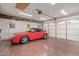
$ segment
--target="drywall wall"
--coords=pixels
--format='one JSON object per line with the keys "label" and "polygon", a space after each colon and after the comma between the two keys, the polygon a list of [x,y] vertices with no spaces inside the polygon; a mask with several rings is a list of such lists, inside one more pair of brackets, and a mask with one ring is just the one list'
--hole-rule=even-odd
{"label": "drywall wall", "polygon": [[[14,33],[27,31],[31,28],[37,28],[39,24],[39,27],[41,27],[41,24],[37,23],[28,22],[24,21],[19,21],[7,19],[0,18],[0,29],[2,30],[0,34],[1,38],[1,39],[10,38]],[[10,28],[10,23],[13,24],[15,24],[15,28]],[[29,25],[29,26],[26,25],[30,24]]]}

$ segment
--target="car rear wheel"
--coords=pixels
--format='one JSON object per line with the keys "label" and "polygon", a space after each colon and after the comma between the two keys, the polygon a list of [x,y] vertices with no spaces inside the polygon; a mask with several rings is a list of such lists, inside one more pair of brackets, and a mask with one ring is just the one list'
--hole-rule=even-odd
{"label": "car rear wheel", "polygon": [[27,36],[23,36],[21,39],[20,43],[23,44],[27,43],[29,39]]}
{"label": "car rear wheel", "polygon": [[47,39],[48,37],[48,35],[46,34],[44,34],[43,39]]}

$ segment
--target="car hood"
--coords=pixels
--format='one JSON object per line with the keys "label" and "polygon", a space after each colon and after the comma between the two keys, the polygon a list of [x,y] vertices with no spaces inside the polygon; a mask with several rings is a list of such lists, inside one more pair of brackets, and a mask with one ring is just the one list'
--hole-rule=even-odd
{"label": "car hood", "polygon": [[14,33],[12,37],[19,35],[26,35],[31,32],[17,32],[19,33]]}
{"label": "car hood", "polygon": [[26,32],[22,32],[14,33],[14,35],[25,34],[26,33],[30,33],[28,31]]}

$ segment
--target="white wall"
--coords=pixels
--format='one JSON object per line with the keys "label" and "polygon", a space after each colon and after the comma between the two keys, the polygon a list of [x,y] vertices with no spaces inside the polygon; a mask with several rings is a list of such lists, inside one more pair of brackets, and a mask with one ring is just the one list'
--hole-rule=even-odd
{"label": "white wall", "polygon": [[[18,21],[6,19],[0,18],[0,29],[2,29],[2,33],[0,33],[1,38],[3,39],[11,37],[14,33],[27,31],[31,28],[37,28],[39,24],[41,28],[41,24],[37,23],[27,22],[22,21]],[[14,23],[15,24],[15,28],[9,28],[9,23]],[[27,24],[30,24],[32,26],[29,28],[27,28]]]}
{"label": "white wall", "polygon": [[[66,39],[66,20],[67,22],[67,39],[70,40],[79,41],[79,16],[74,16],[72,17],[65,18],[59,19],[57,21],[57,38],[61,38]],[[49,29],[48,26],[48,25],[42,28],[44,29],[46,27],[47,29],[48,27],[49,31],[46,29],[45,30],[49,32],[49,35],[51,37],[55,37],[55,22],[53,21],[47,21],[43,23],[45,24],[49,24]]]}

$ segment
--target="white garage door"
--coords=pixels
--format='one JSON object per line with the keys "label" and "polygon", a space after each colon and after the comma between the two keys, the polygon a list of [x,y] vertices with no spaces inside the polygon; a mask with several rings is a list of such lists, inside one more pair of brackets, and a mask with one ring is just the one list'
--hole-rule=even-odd
{"label": "white garage door", "polygon": [[[45,30],[48,32],[50,37],[54,37],[66,39],[66,37],[68,41],[69,40],[79,41],[79,19],[72,19],[70,20],[66,19],[68,20],[58,21],[57,22],[57,27],[55,27],[56,22],[55,24],[55,22],[44,23],[43,28]],[[55,35],[57,32],[57,36]],[[57,29],[57,30],[54,29],[58,28]],[[49,26],[48,27],[48,25],[49,25]]]}
{"label": "white garage door", "polygon": [[[43,29],[47,31],[48,32],[50,37],[54,37],[66,39],[66,22],[65,21],[57,22],[57,27],[55,21],[52,21],[50,22],[46,24],[46,22],[43,26]],[[56,29],[57,29],[57,30],[56,31]],[[57,35],[56,36],[56,34],[57,34]]]}
{"label": "white garage door", "polygon": [[57,38],[61,38],[66,39],[66,21],[59,21],[61,22],[57,22]]}
{"label": "white garage door", "polygon": [[43,24],[43,30],[47,31],[48,34],[48,23],[44,23],[46,24]]}
{"label": "white garage door", "polygon": [[49,25],[49,36],[51,37],[55,37],[55,22],[50,22]]}
{"label": "white garage door", "polygon": [[67,23],[67,39],[72,40],[79,41],[79,18],[78,20],[74,19],[75,20],[68,20]]}

